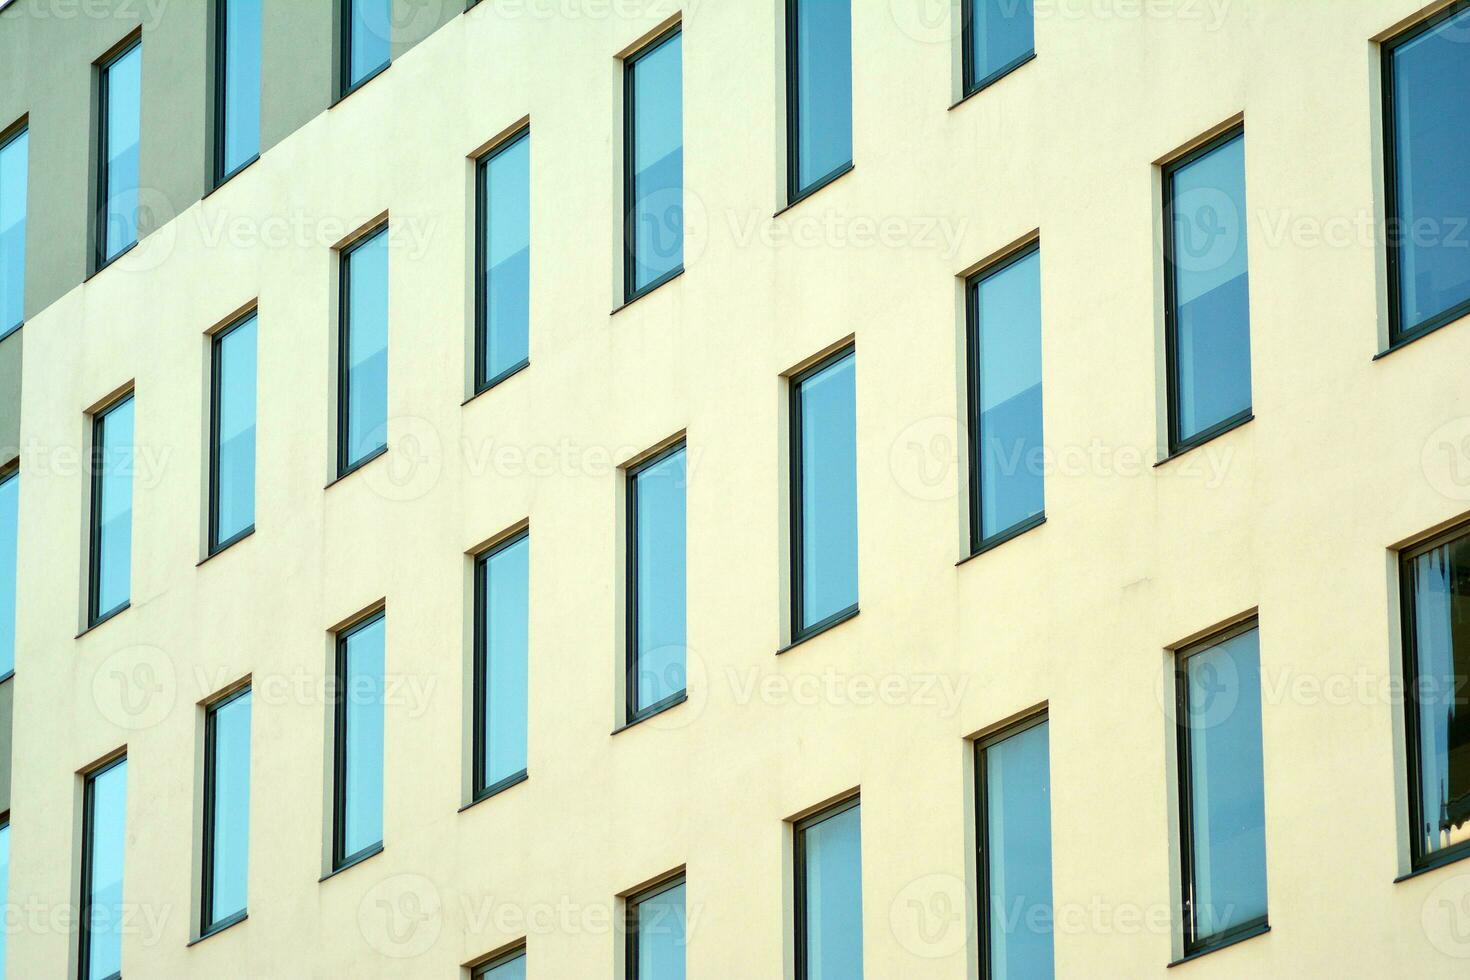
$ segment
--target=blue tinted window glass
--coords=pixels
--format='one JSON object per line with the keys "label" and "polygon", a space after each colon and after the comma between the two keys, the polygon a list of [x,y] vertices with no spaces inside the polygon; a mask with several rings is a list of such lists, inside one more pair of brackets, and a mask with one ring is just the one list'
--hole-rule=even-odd
{"label": "blue tinted window glass", "polygon": [[524,954],[518,954],[512,958],[475,972],[475,980],[526,980],[526,959]]}
{"label": "blue tinted window glass", "polygon": [[26,233],[28,172],[28,130],[23,130],[0,146],[0,338],[24,320],[25,237]]}
{"label": "blue tinted window glass", "polygon": [[481,245],[484,278],[480,297],[482,322],[480,384],[486,384],[528,360],[530,268],[530,212],[529,189],[530,137],[523,133],[482,163],[480,171],[483,228]]}
{"label": "blue tinted window glass", "polygon": [[1465,229],[1470,220],[1470,170],[1466,166],[1466,136],[1470,128],[1470,9],[1466,9],[1393,49],[1391,59],[1393,153],[1395,174],[1394,219],[1389,238],[1396,243],[1399,332],[1408,332],[1452,310],[1461,312],[1470,299],[1470,250]]}
{"label": "blue tinted window glass", "polygon": [[979,541],[992,538],[1043,512],[1045,469],[1042,412],[1040,253],[1035,250],[981,279],[973,286],[974,344],[975,396],[979,415],[976,450],[979,500],[978,517]]}
{"label": "blue tinted window glass", "polygon": [[0,478],[0,678],[14,670],[16,597],[18,582],[18,512],[20,480],[18,472],[13,472]]}
{"label": "blue tinted window glass", "polygon": [[255,490],[256,376],[256,316],[251,316],[215,339],[213,347],[215,391],[214,448],[214,526],[212,546],[228,541],[253,526]]}
{"label": "blue tinted window glass", "polygon": [[1010,69],[1034,52],[1034,23],[1033,0],[969,0],[967,92],[972,90]]}
{"label": "blue tinted window glass", "polygon": [[1175,442],[1183,442],[1251,408],[1251,384],[1244,147],[1243,134],[1170,172],[1171,264],[1173,278],[1172,353],[1175,382]]}
{"label": "blue tinted window glass", "polygon": [[120,974],[122,937],[126,927],[123,904],[123,873],[125,841],[126,765],[125,759],[89,777],[86,850],[86,874],[83,881],[83,975],[86,980],[102,980]]}
{"label": "blue tinted window glass", "polygon": [[344,363],[344,390],[341,410],[345,416],[345,444],[342,448],[341,469],[348,469],[386,447],[388,340],[388,236],[386,226],[344,254],[346,308],[341,356]]}
{"label": "blue tinted window glass", "polygon": [[686,689],[686,452],[682,447],[635,472],[633,479],[634,619],[633,711],[643,710]]}
{"label": "blue tinted window glass", "polygon": [[796,873],[802,875],[803,900],[797,911],[804,925],[804,943],[796,952],[804,960],[805,976],[811,980],[850,980],[863,977],[863,944],[860,827],[859,808],[855,806],[802,828],[802,862]]}
{"label": "blue tinted window glass", "polygon": [[856,605],[858,600],[855,386],[855,355],[852,351],[799,382],[797,407],[801,473],[798,489],[800,502],[799,573],[800,602],[797,629],[806,629]]}
{"label": "blue tinted window glass", "polygon": [[102,138],[104,184],[102,188],[104,227],[102,231],[102,261],[109,261],[137,240],[137,220],[139,177],[139,149],[141,106],[141,44],[134,44],[130,49],[103,68],[104,110],[105,123]]}
{"label": "blue tinted window glass", "polygon": [[480,788],[491,786],[527,769],[528,699],[529,536],[523,536],[485,558],[481,577],[484,639],[482,662],[484,721],[483,768]]}
{"label": "blue tinted window glass", "polygon": [[986,958],[989,976],[997,980],[1043,980],[1054,976],[1048,730],[1045,721],[983,748],[984,802],[981,850],[985,863],[988,889],[986,915],[988,927]]}
{"label": "blue tinted window glass", "polygon": [[[8,821],[0,824],[0,907],[8,907],[8,887],[10,856],[10,826]],[[8,929],[0,929],[0,980],[4,980],[6,975],[5,966]]]}
{"label": "blue tinted window glass", "polygon": [[344,14],[348,19],[345,88],[351,88],[387,64],[390,58],[391,30],[391,0],[342,0],[345,4]]}
{"label": "blue tinted window glass", "polygon": [[793,0],[788,28],[791,33],[788,71],[794,72],[793,136],[796,166],[793,199],[852,161],[852,99],[851,0]]}
{"label": "blue tinted window glass", "polygon": [[628,62],[628,91],[632,146],[627,148],[630,171],[632,200],[626,203],[628,226],[625,231],[631,251],[627,291],[630,297],[683,265],[683,206],[682,75],[681,35],[677,33]]}
{"label": "blue tinted window glass", "polygon": [[1267,915],[1263,769],[1258,632],[1253,629],[1185,658],[1187,705],[1188,784],[1190,824],[1188,841],[1192,855],[1193,880],[1187,884],[1192,894],[1193,940],[1198,943]]}
{"label": "blue tinted window glass", "polygon": [[212,756],[206,762],[212,773],[211,825],[205,829],[210,835],[211,868],[207,927],[245,910],[247,906],[247,883],[250,785],[251,695],[248,690],[212,709],[210,715]]}
{"label": "blue tinted window glass", "polygon": [[130,395],[95,419],[93,474],[93,572],[91,618],[94,622],[126,604],[130,595],[132,488],[134,465],[134,399]]}
{"label": "blue tinted window glass", "polygon": [[220,67],[222,90],[222,156],[218,164],[221,177],[232,173],[258,155],[260,134],[261,0],[221,0],[222,6],[219,29],[223,30],[223,63]]}
{"label": "blue tinted window glass", "polygon": [[341,843],[337,857],[340,862],[382,842],[385,619],[380,615],[342,638],[340,652],[343,708],[338,718],[344,729],[338,731],[342,756],[340,795]]}
{"label": "blue tinted window glass", "polygon": [[682,883],[638,902],[636,908],[636,942],[637,956],[632,975],[637,980],[685,980],[685,950],[686,936],[685,885]]}

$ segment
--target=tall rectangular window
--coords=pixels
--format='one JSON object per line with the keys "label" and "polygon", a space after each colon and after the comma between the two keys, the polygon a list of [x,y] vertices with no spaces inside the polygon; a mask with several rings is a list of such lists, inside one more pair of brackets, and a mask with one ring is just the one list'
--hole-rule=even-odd
{"label": "tall rectangular window", "polygon": [[204,802],[203,830],[201,935],[208,935],[244,918],[247,907],[247,887],[251,756],[251,689],[242,689],[207,707],[205,722]]}
{"label": "tall rectangular window", "polygon": [[18,512],[20,479],[18,467],[7,471],[0,471],[0,681],[12,674],[15,663],[16,621],[16,599],[18,584]]}
{"label": "tall rectangular window", "polygon": [[963,50],[964,90],[967,96],[996,81],[1035,57],[1033,0],[964,0]]}
{"label": "tall rectangular window", "polygon": [[1176,705],[1185,953],[1199,952],[1264,930],[1267,922],[1267,891],[1259,650],[1258,633],[1254,622],[1180,651],[1176,671]]}
{"label": "tall rectangular window", "polygon": [[969,283],[968,322],[971,552],[977,552],[1040,524],[1044,519],[1044,457],[1042,389],[1040,252],[1034,244],[976,275]]}
{"label": "tall rectangular window", "polygon": [[478,800],[525,778],[527,766],[529,626],[529,532],[521,532],[482,555],[476,563],[475,754],[475,796]]}
{"label": "tall rectangular window", "polygon": [[627,623],[627,719],[630,723],[677,703],[686,695],[686,449],[682,441],[629,471],[627,505]]}
{"label": "tall rectangular window", "polygon": [[482,391],[529,364],[530,230],[530,130],[524,130],[496,148],[478,162],[477,189],[477,276],[476,391]]}
{"label": "tall rectangular window", "polygon": [[386,450],[388,345],[388,229],[386,225],[351,245],[341,256],[338,421],[338,471],[341,476]]}
{"label": "tall rectangular window", "polygon": [[257,318],[253,312],[216,334],[212,341],[211,449],[210,472],[210,531],[209,551],[213,554],[249,533],[254,528],[256,414]]}
{"label": "tall rectangular window", "polygon": [[797,980],[846,980],[863,977],[862,873],[859,801],[856,797],[796,823],[794,830],[795,886],[795,947]]}
{"label": "tall rectangular window", "polygon": [[125,844],[126,758],[120,758],[86,775],[84,784],[80,920],[79,928],[80,976],[83,980],[120,980],[122,937],[126,927],[123,903],[123,875]]}
{"label": "tall rectangular window", "polygon": [[93,417],[89,605],[88,625],[94,625],[127,607],[130,597],[130,582],[134,445],[134,398],[130,393]]}
{"label": "tall rectangular window", "polygon": [[789,202],[796,202],[847,171],[852,165],[852,77],[851,0],[786,0],[787,117]]}
{"label": "tall rectangular window", "polygon": [[28,177],[28,129],[23,127],[16,131],[0,136],[0,340],[22,324],[24,317],[24,291]]}
{"label": "tall rectangular window", "polygon": [[1252,413],[1244,133],[1239,128],[1208,143],[1164,169],[1166,327],[1170,454],[1199,444],[1249,419]]}
{"label": "tall rectangular window", "polygon": [[333,869],[340,869],[381,849],[383,836],[382,813],[383,808],[385,616],[380,611],[337,635],[336,669]]}
{"label": "tall rectangular window", "polygon": [[345,95],[386,68],[390,62],[392,31],[391,0],[340,0],[340,66],[339,93]]}
{"label": "tall rectangular window", "polygon": [[137,242],[138,195],[140,183],[139,154],[141,111],[141,42],[139,38],[99,67],[99,99],[100,113],[95,268],[101,268]]}
{"label": "tall rectangular window", "polygon": [[684,876],[680,876],[628,899],[624,980],[685,980],[686,913]]}
{"label": "tall rectangular window", "polygon": [[793,642],[856,614],[858,604],[856,453],[855,350],[850,347],[829,356],[791,379],[791,394],[792,602]]}
{"label": "tall rectangular window", "polygon": [[1054,976],[1049,759],[1049,742],[1046,716],[1028,720],[976,744],[977,840],[982,976],[991,980],[1040,980]]}
{"label": "tall rectangular window", "polygon": [[[10,853],[10,825],[8,811],[0,821],[0,907],[8,908]],[[0,929],[0,980],[4,980],[6,973],[5,966],[8,929]]]}
{"label": "tall rectangular window", "polygon": [[526,955],[523,948],[494,959],[475,968],[472,973],[473,980],[526,980]]}
{"label": "tall rectangular window", "polygon": [[260,146],[261,46],[261,0],[216,0],[215,15],[215,116],[214,181],[219,184],[257,158]]}
{"label": "tall rectangular window", "polygon": [[681,32],[677,26],[626,59],[624,71],[624,184],[625,300],[631,300],[682,272],[684,235]]}
{"label": "tall rectangular window", "polygon": [[1470,854],[1470,711],[1466,711],[1470,693],[1470,533],[1460,529],[1403,554],[1401,561],[1401,587],[1404,642],[1411,848],[1414,868],[1428,867]]}
{"label": "tall rectangular window", "polygon": [[1470,46],[1464,42],[1470,27],[1470,2],[1462,0],[1383,46],[1383,77],[1386,156],[1391,342],[1405,341],[1470,314],[1470,250],[1465,243],[1465,229],[1470,220],[1470,172],[1465,165],[1465,134],[1470,131]]}

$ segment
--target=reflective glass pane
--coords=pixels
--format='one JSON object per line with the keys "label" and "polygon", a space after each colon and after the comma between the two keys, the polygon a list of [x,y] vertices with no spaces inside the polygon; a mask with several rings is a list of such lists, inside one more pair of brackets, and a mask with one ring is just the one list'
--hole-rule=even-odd
{"label": "reflective glass pane", "polygon": [[795,121],[796,186],[791,189],[793,198],[852,161],[852,87],[851,0],[795,0],[791,8],[791,63],[787,69],[795,72],[795,100],[791,108]]}
{"label": "reflective glass pane", "polygon": [[982,84],[1011,67],[1034,51],[1034,23],[1033,0],[970,0],[969,49],[969,74],[967,90]]}
{"label": "reflective glass pane", "polygon": [[260,134],[261,54],[261,0],[222,0],[223,64],[220,68],[222,86],[222,158],[219,162],[219,176],[230,174],[258,155]]}
{"label": "reflective glass pane", "polygon": [[530,242],[529,185],[530,137],[524,133],[484,162],[480,169],[483,230],[484,272],[482,307],[480,383],[485,385],[528,359],[530,273],[529,268]]}
{"label": "reflective glass pane", "polygon": [[17,547],[18,541],[18,511],[20,482],[18,470],[0,478],[0,678],[14,670],[16,596],[18,581]]}
{"label": "reflective glass pane", "polygon": [[480,788],[487,787],[527,769],[528,699],[529,536],[524,536],[483,559],[481,600],[484,614],[483,689],[484,720],[483,769]]}
{"label": "reflective glass pane", "polygon": [[125,838],[126,765],[125,759],[89,777],[86,852],[88,872],[83,882],[84,949],[85,980],[102,980],[120,974],[122,938],[125,928],[122,888]]}
{"label": "reflective glass pane", "polygon": [[863,943],[860,832],[859,808],[855,806],[802,829],[802,863],[797,872],[803,876],[803,902],[797,913],[803,924],[803,943],[796,952],[803,958],[807,980],[852,980],[863,977]]}
{"label": "reflective glass pane", "polygon": [[102,190],[104,199],[103,260],[110,260],[137,240],[137,220],[139,177],[139,148],[141,105],[141,44],[137,44],[104,68],[105,124],[103,135],[103,154],[105,183]]}
{"label": "reflective glass pane", "polygon": [[134,465],[134,399],[130,395],[95,419],[93,520],[94,576],[91,620],[95,621],[127,603],[130,595],[132,492]]}
{"label": "reflective glass pane", "polygon": [[381,616],[356,629],[342,640],[342,689],[338,695],[345,699],[344,719],[345,731],[338,731],[343,756],[340,815],[342,821],[340,861],[382,841],[384,726],[384,665],[385,619]]}
{"label": "reflective glass pane", "polygon": [[686,452],[682,448],[637,471],[633,476],[635,581],[634,626],[635,637],[634,710],[642,710],[686,689]]}
{"label": "reflective glass pane", "polygon": [[28,160],[28,130],[23,130],[0,146],[0,338],[24,320],[25,243],[27,214]]}
{"label": "reflective glass pane", "polygon": [[524,954],[519,954],[513,958],[489,967],[476,971],[475,976],[476,980],[526,980],[526,959]]}
{"label": "reflective glass pane", "polygon": [[244,911],[247,905],[247,865],[249,828],[251,695],[248,690],[211,710],[212,757],[205,762],[211,767],[212,779],[211,824],[208,828],[211,855],[209,908],[210,918],[206,926]]}
{"label": "reflective glass pane", "polygon": [[798,395],[800,454],[800,612],[798,628],[805,629],[855,605],[858,600],[855,385],[855,355],[850,351],[839,360],[800,381]]}
{"label": "reflective glass pane", "polygon": [[391,33],[391,0],[344,0],[348,20],[347,88],[357,84],[387,64],[390,58]]}
{"label": "reflective glass pane", "polygon": [[255,478],[257,320],[253,315],[216,339],[214,344],[215,420],[214,545],[230,540],[254,524]]}
{"label": "reflective glass pane", "polygon": [[638,902],[637,907],[636,962],[633,977],[637,980],[685,980],[685,944],[686,940],[685,885],[681,884]]}
{"label": "reflective glass pane", "polygon": [[345,440],[342,469],[350,468],[386,446],[388,339],[388,236],[386,226],[345,254],[347,307],[342,356],[345,360],[346,388],[342,410],[345,414]]}
{"label": "reflective glass pane", "polygon": [[631,201],[626,204],[629,226],[625,231],[632,252],[628,294],[633,295],[683,265],[683,208],[682,81],[681,35],[677,33],[628,63],[632,146],[627,150],[631,168]]}
{"label": "reflective glass pane", "polygon": [[987,909],[987,974],[995,980],[1040,980],[1054,976],[1048,730],[1044,722],[983,748],[984,798],[982,849],[988,882]]}

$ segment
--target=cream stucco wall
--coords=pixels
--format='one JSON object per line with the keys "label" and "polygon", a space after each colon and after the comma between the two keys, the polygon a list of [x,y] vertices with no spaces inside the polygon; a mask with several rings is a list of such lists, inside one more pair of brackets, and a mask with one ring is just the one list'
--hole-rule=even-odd
{"label": "cream stucco wall", "polygon": [[[1391,547],[1470,510],[1469,494],[1434,448],[1470,431],[1470,325],[1453,326],[1378,361],[1382,286],[1372,224],[1380,204],[1374,38],[1417,10],[1421,0],[1205,0],[1169,4],[1038,3],[1037,61],[954,110],[951,36],[905,1],[854,3],[854,172],[780,217],[777,3],[698,0],[684,11],[686,202],[687,274],[615,315],[619,64],[613,56],[675,12],[669,1],[576,8],[490,2],[432,33],[376,81],[282,139],[259,163],[27,322],[24,355],[21,586],[14,743],[10,975],[56,977],[76,953],[64,907],[75,898],[79,769],[125,745],[129,754],[126,901],[138,907],[122,954],[129,977],[452,977],[461,963],[527,936],[533,977],[615,977],[615,896],[674,867],[687,865],[690,977],[781,977],[789,941],[788,816],[861,787],[866,975],[963,979],[974,966],[968,737],[1042,702],[1050,707],[1057,972],[1064,977],[1161,977],[1176,951],[1166,647],[1254,608],[1260,611],[1271,933],[1180,968],[1198,976],[1460,976],[1466,951],[1437,904],[1470,892],[1470,872],[1455,866],[1403,882],[1399,716],[1385,689],[1399,662]],[[1255,421],[1159,468],[1157,159],[1242,112],[1246,121]],[[961,401],[958,273],[1038,228],[1042,244],[1046,439],[1059,464],[1046,479],[1048,524],[965,565],[955,421]],[[782,656],[784,371],[850,333],[856,342],[861,608],[858,618]],[[620,661],[618,464],[682,429],[689,439],[689,703],[613,736]],[[469,549],[526,518],[532,533],[530,780],[462,813]],[[525,115],[532,125],[533,311],[530,369],[464,406],[471,151]],[[384,853],[322,883],[329,627],[385,598],[389,690]],[[331,463],[335,242],[384,210],[391,220],[389,455],[327,489]],[[199,702],[248,674],[255,681],[249,920],[192,947]],[[207,329],[259,298],[258,508],[255,535],[200,566]],[[132,609],[79,638],[86,518],[84,411],[129,382],[138,398]]]}

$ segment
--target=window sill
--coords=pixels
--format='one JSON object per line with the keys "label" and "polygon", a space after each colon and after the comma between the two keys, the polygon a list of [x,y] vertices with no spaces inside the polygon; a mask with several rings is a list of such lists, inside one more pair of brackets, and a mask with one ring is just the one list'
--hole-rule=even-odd
{"label": "window sill", "polygon": [[1392,341],[1387,348],[1374,356],[1373,360],[1377,361],[1427,336],[1470,317],[1470,302],[1466,302],[1450,309],[1427,321],[1422,325]]}
{"label": "window sill", "polygon": [[253,523],[249,527],[215,546],[212,551],[196,564],[196,568],[203,565],[245,539],[252,537],[256,531]]}
{"label": "window sill", "polygon": [[649,295],[668,283],[680,278],[685,272],[683,264],[667,273],[631,296],[623,303],[610,312],[610,316],[616,315],[630,306]]}
{"label": "window sill", "polygon": [[688,698],[687,689],[649,707],[612,731],[610,735],[616,735],[638,725],[643,722],[663,714],[687,702]]}
{"label": "window sill", "polygon": [[326,881],[365,862],[383,852],[384,848],[381,841],[375,845],[365,849],[348,858],[340,865],[319,879],[319,884]]}
{"label": "window sill", "polygon": [[261,158],[256,154],[230,172],[216,178],[208,191],[204,194],[202,199],[206,199],[219,190],[236,177],[251,167]]}
{"label": "window sill", "polygon": [[462,813],[481,803],[506,791],[528,780],[528,771],[524,769],[519,772],[503,779],[491,785],[478,793],[473,800],[459,808],[457,812]]}
{"label": "window sill", "polygon": [[196,938],[186,944],[186,948],[191,947],[225,931],[231,927],[247,920],[248,916],[248,911],[242,911],[213,924]]}
{"label": "window sill", "polygon": [[1173,448],[1168,455],[1154,464],[1156,469],[1197,449],[1253,421],[1254,417],[1253,410],[1247,410],[1246,412],[1216,425],[1185,443]]}
{"label": "window sill", "polygon": [[999,533],[977,544],[971,554],[956,563],[956,567],[962,566],[986,553],[1039,527],[1046,523],[1047,518],[1044,512],[1026,519]]}
{"label": "window sill", "polygon": [[855,169],[853,162],[849,161],[818,180],[792,198],[786,206],[776,211],[773,217],[780,217],[790,210]]}
{"label": "window sill", "polygon": [[1452,849],[1427,859],[1417,867],[1393,880],[1395,884],[1413,879],[1470,858],[1470,844],[1462,844]]}
{"label": "window sill", "polygon": [[786,646],[776,651],[778,656],[787,652],[815,638],[824,634],[838,626],[855,618],[859,612],[859,607],[855,604],[811,628],[806,632],[793,640]]}
{"label": "window sill", "polygon": [[24,325],[24,320],[16,323],[7,329],[0,330],[0,341],[3,341],[21,330]]}
{"label": "window sill", "polygon": [[522,372],[530,365],[529,357],[492,378],[476,389],[475,393],[461,403],[461,407],[466,406],[499,385]]}
{"label": "window sill", "polygon": [[1264,923],[1248,928],[1238,933],[1217,941],[1185,955],[1167,964],[1169,969],[1191,961],[1244,942],[1270,932],[1271,928],[1269,923]]}
{"label": "window sill", "polygon": [[948,109],[953,110],[1036,59],[1037,55],[1034,49],[1024,55],[980,80],[970,87],[962,97],[951,105]]}
{"label": "window sill", "polygon": [[110,258],[100,263],[84,281],[88,282],[138,246],[138,242],[137,238],[116,254]]}
{"label": "window sill", "polygon": [[15,675],[13,667],[12,669],[5,671],[3,675],[0,675],[0,686],[12,680]]}
{"label": "window sill", "polygon": [[118,616],[129,609],[131,606],[130,600],[104,614],[97,619],[76,635],[73,639],[80,639]]}
{"label": "window sill", "polygon": [[327,484],[323,489],[329,489],[365,467],[369,464],[387,454],[388,447],[384,445],[340,472],[338,476]]}
{"label": "window sill", "polygon": [[329,111],[339,105],[350,96],[384,73],[393,63],[390,59],[361,79],[340,92],[329,107]]}

